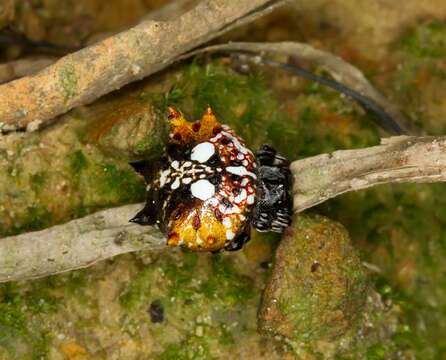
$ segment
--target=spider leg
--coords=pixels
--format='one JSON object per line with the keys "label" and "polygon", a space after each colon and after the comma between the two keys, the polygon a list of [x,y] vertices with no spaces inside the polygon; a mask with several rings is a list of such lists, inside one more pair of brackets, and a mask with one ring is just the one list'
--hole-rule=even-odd
{"label": "spider leg", "polygon": [[277,153],[275,149],[266,144],[265,144],[261,146],[261,147],[256,153],[256,158],[259,165],[273,165],[275,158]]}
{"label": "spider leg", "polygon": [[128,221],[131,222],[136,223],[140,225],[153,225],[157,223],[159,209],[157,204],[158,192],[154,190],[149,190],[147,200],[145,205],[143,209],[141,210],[131,219]]}
{"label": "spider leg", "polygon": [[147,166],[147,162],[144,160],[141,161],[131,162],[128,164],[131,165],[134,170],[139,174],[144,176]]}
{"label": "spider leg", "polygon": [[289,161],[268,145],[263,145],[256,154],[258,165],[257,201],[254,207],[251,223],[258,231],[264,232],[265,231],[282,232],[291,224],[292,210],[292,198],[290,193],[292,176],[289,167]]}
{"label": "spider leg", "polygon": [[249,225],[244,228],[244,229],[242,233],[240,234],[227,245],[225,246],[224,250],[229,251],[236,251],[242,249],[245,243],[246,244],[250,239],[250,227]]}

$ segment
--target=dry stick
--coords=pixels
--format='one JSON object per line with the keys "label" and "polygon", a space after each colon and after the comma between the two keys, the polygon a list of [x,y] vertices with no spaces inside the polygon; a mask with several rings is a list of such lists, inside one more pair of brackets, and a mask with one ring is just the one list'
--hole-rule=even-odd
{"label": "dry stick", "polygon": [[15,79],[35,73],[54,63],[55,59],[53,58],[37,57],[28,58],[20,59],[5,63],[0,64],[0,84],[2,84]]}
{"label": "dry stick", "polygon": [[154,250],[164,248],[166,243],[164,237],[155,227],[143,227],[127,222],[141,207],[136,204],[101,211],[94,214],[40,231],[3,238],[0,242],[0,282],[30,279],[68,271],[89,266],[99,261],[119,254],[146,249]]}
{"label": "dry stick", "polygon": [[355,191],[386,183],[421,182],[441,182],[446,181],[446,137],[415,137],[399,136],[382,139],[382,145],[356,150],[342,150],[328,154],[324,154],[296,161],[291,164],[291,169],[294,179],[293,193],[294,197],[294,212],[299,212],[323,202],[329,199],[350,191]]}
{"label": "dry stick", "polygon": [[[111,209],[44,230],[0,239],[0,282],[36,278],[89,266],[100,260],[123,253],[142,250],[157,250],[165,247],[165,238],[156,228],[128,224],[128,221],[144,204],[134,204]],[[386,138],[381,145],[357,150],[343,150],[295,161],[290,165],[294,178],[294,211],[299,212],[346,192],[359,190],[380,184],[408,182],[435,182],[446,181],[446,137],[400,137]]]}
{"label": "dry stick", "polygon": [[169,65],[180,55],[210,40],[235,27],[246,23],[269,12],[274,8],[284,3],[284,0],[204,0],[193,9],[178,17],[167,21],[144,21],[134,27],[60,59],[54,64],[34,75],[25,77],[0,86],[0,130],[7,131],[24,128],[35,129],[59,115],[77,106],[89,103],[100,97],[129,83],[143,78]]}
{"label": "dry stick", "polygon": [[[184,13],[189,10],[190,10],[200,2],[200,0],[172,0],[161,7],[150,12],[145,15],[138,21],[134,24],[132,26],[142,22],[150,20],[159,21],[166,21],[180,17]],[[92,45],[104,39],[113,36],[118,32],[109,31],[111,32],[96,33],[89,37],[85,45]]]}
{"label": "dry stick", "polygon": [[[28,58],[20,59],[1,64],[0,65],[0,84],[1,84],[26,76],[34,74],[57,61],[57,58],[53,57],[30,57]],[[190,9],[200,1],[198,0],[176,0],[170,2],[163,6],[148,13],[142,20],[151,20],[166,21],[170,19],[175,18],[182,14],[186,11]],[[110,32],[111,33],[102,33],[93,35],[88,42],[88,46],[115,34]]]}
{"label": "dry stick", "polygon": [[397,106],[388,101],[367,79],[361,71],[341,58],[331,53],[317,49],[307,44],[303,43],[286,41],[273,43],[236,42],[225,44],[211,46],[196,50],[182,56],[181,58],[192,56],[203,52],[224,51],[249,51],[260,55],[267,54],[280,54],[292,57],[293,60],[302,61],[322,67],[331,74],[335,80],[349,87],[359,93],[373,100],[385,110],[408,134],[415,135],[422,135],[422,131],[414,126],[399,110]]}

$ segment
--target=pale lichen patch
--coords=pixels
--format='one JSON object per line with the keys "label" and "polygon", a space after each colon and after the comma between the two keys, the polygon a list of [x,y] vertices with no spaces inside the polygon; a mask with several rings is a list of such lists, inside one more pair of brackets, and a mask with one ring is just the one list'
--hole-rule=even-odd
{"label": "pale lichen patch", "polygon": [[69,63],[59,69],[59,80],[65,100],[66,101],[73,97],[77,94],[77,78],[74,66]]}

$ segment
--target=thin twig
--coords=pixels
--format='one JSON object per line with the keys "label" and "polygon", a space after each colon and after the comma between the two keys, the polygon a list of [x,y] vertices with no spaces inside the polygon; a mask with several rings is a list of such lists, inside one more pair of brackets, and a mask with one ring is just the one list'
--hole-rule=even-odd
{"label": "thin twig", "polygon": [[0,84],[25,76],[30,75],[39,71],[55,62],[55,58],[43,57],[33,57],[29,58],[15,60],[10,62],[0,64]]}
{"label": "thin twig", "polygon": [[246,23],[269,12],[274,8],[284,3],[284,0],[204,0],[193,9],[179,17],[166,21],[144,21],[132,28],[62,58],[52,65],[34,75],[21,78],[0,86],[0,131],[11,131],[24,128],[35,129],[59,115],[77,106],[89,103],[100,97],[129,83],[143,78],[169,65],[180,55],[236,27]]}
{"label": "thin twig", "polygon": [[401,112],[394,104],[390,102],[370,83],[362,72],[356,67],[333,54],[313,47],[304,43],[287,41],[285,42],[266,43],[258,42],[235,42],[224,44],[209,46],[195,50],[180,57],[183,58],[189,57],[200,53],[220,51],[246,51],[263,55],[279,54],[291,57],[293,61],[304,62],[322,67],[338,82],[344,84],[359,93],[371,99],[383,108],[399,125],[407,134],[414,135],[423,135],[422,130],[414,126]]}
{"label": "thin twig", "polygon": [[[126,252],[144,250],[157,250],[165,247],[164,237],[155,228],[130,225],[128,221],[144,204],[134,204],[111,209],[44,230],[0,239],[0,282],[36,278],[88,266],[100,260]],[[294,181],[294,211],[299,212],[349,191],[355,191],[386,183],[419,182],[439,182],[446,181],[446,137],[401,137],[386,138],[381,145],[357,150],[343,150],[295,161],[291,165]]]}

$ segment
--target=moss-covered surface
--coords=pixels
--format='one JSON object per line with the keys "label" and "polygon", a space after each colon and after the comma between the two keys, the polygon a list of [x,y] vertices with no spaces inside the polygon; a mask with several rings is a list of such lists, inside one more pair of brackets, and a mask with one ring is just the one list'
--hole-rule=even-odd
{"label": "moss-covered surface", "polygon": [[[90,269],[36,281],[1,286],[0,359],[136,359],[140,358],[183,359],[239,358],[378,359],[399,358],[442,359],[446,353],[446,343],[443,335],[446,331],[446,265],[444,185],[387,186],[335,199],[314,210],[342,223],[351,234],[352,241],[371,275],[362,315],[348,314],[348,321],[334,325],[334,339],[319,330],[321,322],[308,322],[310,341],[301,346],[295,342],[285,346],[260,338],[256,331],[256,313],[276,238],[257,237],[242,253],[220,256],[173,253],[129,255],[101,263]],[[175,70],[121,91],[118,98],[113,95],[90,107],[68,114],[60,124],[34,135],[17,134],[2,138],[0,148],[0,231],[2,235],[44,227],[104,207],[144,199],[144,183],[125,162],[130,158],[158,153],[162,147],[161,135],[122,139],[132,129],[120,127],[128,121],[138,134],[158,129],[164,119],[158,117],[168,104],[177,106],[190,118],[199,117],[207,104],[211,105],[221,120],[233,126],[254,149],[265,141],[293,159],[343,148],[365,147],[378,143],[378,132],[368,115],[350,101],[323,87],[291,78],[287,74],[265,71],[245,76],[230,70],[226,62],[197,60],[192,64],[183,64]],[[446,25],[438,20],[414,20],[392,33],[372,19],[380,10],[347,12],[348,20],[340,21],[343,8],[353,9],[355,1],[345,0],[332,1],[320,11],[323,0],[298,2],[314,10],[304,23],[296,22],[290,11],[285,18],[304,28],[310,21],[315,25],[298,31],[291,23],[289,32],[279,32],[285,21],[266,20],[255,34],[260,39],[298,38],[334,51],[358,66],[421,127],[431,134],[444,134],[446,127],[444,60]],[[350,31],[359,20],[366,22],[362,33]],[[404,19],[414,19],[416,1],[407,1],[412,13]],[[160,315],[160,305],[163,309],[162,322],[151,322]],[[249,28],[242,33],[253,39]],[[358,331],[349,337],[350,328]],[[346,329],[346,335],[335,336]]]}
{"label": "moss-covered surface", "polygon": [[276,253],[271,277],[267,283],[260,312],[260,330],[274,335],[280,335],[294,342],[315,342],[319,340],[332,340],[346,333],[355,326],[364,309],[367,291],[366,277],[358,256],[352,246],[346,230],[341,225],[324,218],[301,215],[297,217],[282,239]]}
{"label": "moss-covered surface", "polygon": [[[446,350],[443,336],[446,312],[445,296],[446,284],[444,280],[446,249],[444,234],[445,219],[444,186],[439,185],[405,185],[379,188],[362,193],[346,195],[323,206],[320,210],[346,224],[362,253],[362,258],[378,267],[380,272],[372,277],[383,298],[399,305],[401,312],[400,316],[402,333],[399,340],[401,349],[411,348],[419,359],[436,359]],[[382,359],[388,355],[384,346]]]}
{"label": "moss-covered surface", "polygon": [[72,64],[68,63],[60,70],[59,75],[59,82],[61,87],[61,91],[64,96],[65,100],[66,101],[75,96],[77,92],[77,79],[74,67]]}
{"label": "moss-covered surface", "polygon": [[[401,311],[398,340],[398,347],[403,354],[421,359],[442,359],[446,353],[446,342],[443,335],[446,331],[446,283],[444,279],[446,268],[446,244],[445,240],[446,212],[445,203],[446,189],[443,184],[426,185],[409,184],[405,185],[383,186],[364,192],[348,194],[319,207],[316,211],[322,212],[345,225],[350,232],[355,244],[361,251],[361,258],[377,267],[373,280],[384,299],[398,304]],[[413,120],[430,134],[444,134],[446,130],[444,97],[446,89],[444,63],[446,23],[431,20],[421,22],[404,30],[400,39],[392,44],[395,51],[393,60],[399,64],[386,80],[393,84],[393,94]],[[390,349],[382,344],[373,355],[373,359],[386,359]]]}
{"label": "moss-covered surface", "polygon": [[[266,272],[258,262],[247,260],[242,253],[221,255],[186,253],[169,251],[157,254],[126,255],[97,265],[90,269],[21,284],[5,285],[0,286],[1,303],[0,328],[0,355],[6,359],[135,359],[139,358],[162,359],[189,359],[236,358],[259,359],[266,358],[279,359],[283,352],[272,344],[258,337],[256,331],[256,312]],[[162,316],[153,317],[153,302]]]}
{"label": "moss-covered surface", "polygon": [[322,356],[324,358],[360,359],[367,358],[379,348],[383,348],[386,356],[394,356],[398,350],[398,306],[390,303],[384,304],[380,296],[373,290],[347,232],[340,224],[319,216],[298,215],[277,248],[271,275],[267,281],[259,313],[259,331],[289,346],[298,357]]}
{"label": "moss-covered surface", "polygon": [[404,32],[401,38],[395,44],[396,52],[395,56],[398,63],[397,68],[391,79],[395,92],[397,100],[405,105],[405,110],[418,125],[426,129],[432,134],[441,135],[445,133],[446,127],[444,120],[444,114],[446,110],[446,106],[442,96],[446,90],[445,80],[446,76],[446,70],[444,66],[444,55],[446,51],[445,37],[446,33],[446,23],[437,21],[423,21],[418,26],[409,28]]}
{"label": "moss-covered surface", "polygon": [[[293,99],[288,99],[288,112],[268,86],[267,80],[260,73],[247,76],[238,74],[220,63],[214,62],[207,64],[193,63],[176,72],[168,72],[157,79],[148,81],[125,90],[119,96],[111,95],[94,105],[66,115],[62,122],[39,133],[28,135],[11,135],[1,140],[0,148],[0,234],[4,235],[46,227],[90,212],[102,207],[118,205],[144,199],[144,182],[127,163],[143,158],[150,159],[162,153],[166,137],[166,121],[163,117],[167,104],[176,106],[192,119],[200,116],[209,103],[221,121],[233,126],[254,150],[264,143],[269,143],[291,159],[342,148],[362,147],[371,142],[378,142],[377,130],[364,113],[350,101],[329,90],[310,84],[305,84],[304,93]],[[293,140],[302,135],[300,142]]]}
{"label": "moss-covered surface", "polygon": [[145,185],[143,180],[128,163],[142,158],[149,159],[158,156],[162,152],[165,140],[166,123],[148,102],[131,95],[124,99],[114,96],[86,109],[65,116],[61,122],[39,133],[27,134],[13,134],[0,139],[0,236],[39,229],[87,214],[100,208],[141,201],[145,198]]}
{"label": "moss-covered surface", "polygon": [[32,135],[25,138],[11,137],[3,145],[9,149],[0,153],[0,234],[4,235],[46,227],[86,213],[102,207],[137,201],[143,199],[145,186],[143,181],[126,162],[106,158],[95,148],[79,142],[73,135],[73,127],[77,122],[75,118],[71,123],[61,127],[47,136]]}

